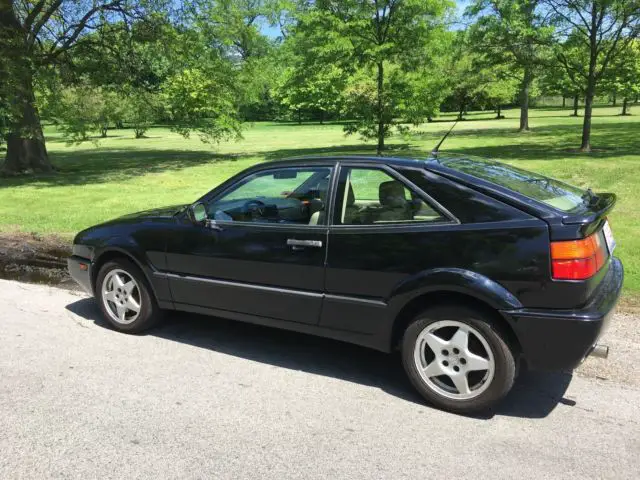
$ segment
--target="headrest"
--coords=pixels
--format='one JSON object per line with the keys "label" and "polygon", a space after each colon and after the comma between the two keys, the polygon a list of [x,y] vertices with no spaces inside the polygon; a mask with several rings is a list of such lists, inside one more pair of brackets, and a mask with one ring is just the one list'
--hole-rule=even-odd
{"label": "headrest", "polygon": [[329,179],[323,179],[319,181],[318,186],[318,190],[319,198],[324,202],[325,202],[327,197],[329,186]]}
{"label": "headrest", "polygon": [[405,190],[403,184],[395,180],[380,183],[379,188],[379,201],[382,206],[394,208],[405,207],[407,204],[405,197]]}

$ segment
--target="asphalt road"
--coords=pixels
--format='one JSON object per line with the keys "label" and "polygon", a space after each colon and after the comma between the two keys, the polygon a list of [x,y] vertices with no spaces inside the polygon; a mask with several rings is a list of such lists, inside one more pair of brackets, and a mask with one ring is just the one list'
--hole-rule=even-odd
{"label": "asphalt road", "polygon": [[[275,479],[524,478],[640,478],[640,387],[636,379],[611,371],[606,380],[596,379],[602,360],[593,359],[584,374],[524,375],[503,405],[493,415],[466,417],[442,412],[423,404],[404,377],[398,358],[327,340],[199,316],[175,315],[162,327],[144,336],[122,335],[106,328],[93,301],[73,292],[0,280],[0,479],[79,478],[228,478]],[[627,346],[630,355],[638,359],[638,346]]]}

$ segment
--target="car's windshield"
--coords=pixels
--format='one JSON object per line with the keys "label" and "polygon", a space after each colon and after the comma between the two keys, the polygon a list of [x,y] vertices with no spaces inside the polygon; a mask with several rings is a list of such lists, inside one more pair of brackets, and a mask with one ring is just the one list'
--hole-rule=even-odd
{"label": "car's windshield", "polygon": [[506,164],[474,158],[457,158],[438,159],[440,163],[450,168],[499,185],[565,212],[571,212],[582,208],[589,203],[590,195],[587,191],[560,181]]}

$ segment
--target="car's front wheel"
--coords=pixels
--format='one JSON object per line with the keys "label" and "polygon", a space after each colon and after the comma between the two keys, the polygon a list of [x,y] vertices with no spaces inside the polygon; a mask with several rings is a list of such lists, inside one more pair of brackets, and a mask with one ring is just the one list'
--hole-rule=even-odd
{"label": "car's front wheel", "polygon": [[130,261],[123,258],[118,258],[104,264],[99,271],[96,284],[96,296],[103,314],[107,321],[117,330],[129,333],[138,333],[151,327],[160,320],[162,313],[154,298],[143,274],[137,266]]}
{"label": "car's front wheel", "polygon": [[514,357],[503,335],[494,324],[472,309],[452,306],[439,306],[425,311],[414,320],[405,331],[402,346],[403,364],[412,384],[431,403],[446,410],[464,413],[471,413],[492,407],[508,393],[513,384],[516,370]]}

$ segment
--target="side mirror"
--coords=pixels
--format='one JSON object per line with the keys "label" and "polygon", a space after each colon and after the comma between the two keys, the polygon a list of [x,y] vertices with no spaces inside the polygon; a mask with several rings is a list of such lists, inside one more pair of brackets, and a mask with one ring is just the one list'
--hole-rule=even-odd
{"label": "side mirror", "polygon": [[195,223],[201,224],[205,224],[207,220],[207,211],[205,206],[202,202],[198,202],[198,203],[191,205],[188,209],[189,216],[191,221]]}
{"label": "side mirror", "polygon": [[223,229],[218,226],[215,220],[209,219],[206,208],[204,204],[199,202],[190,206],[187,211],[190,219],[194,224],[202,225],[213,230],[221,231]]}

